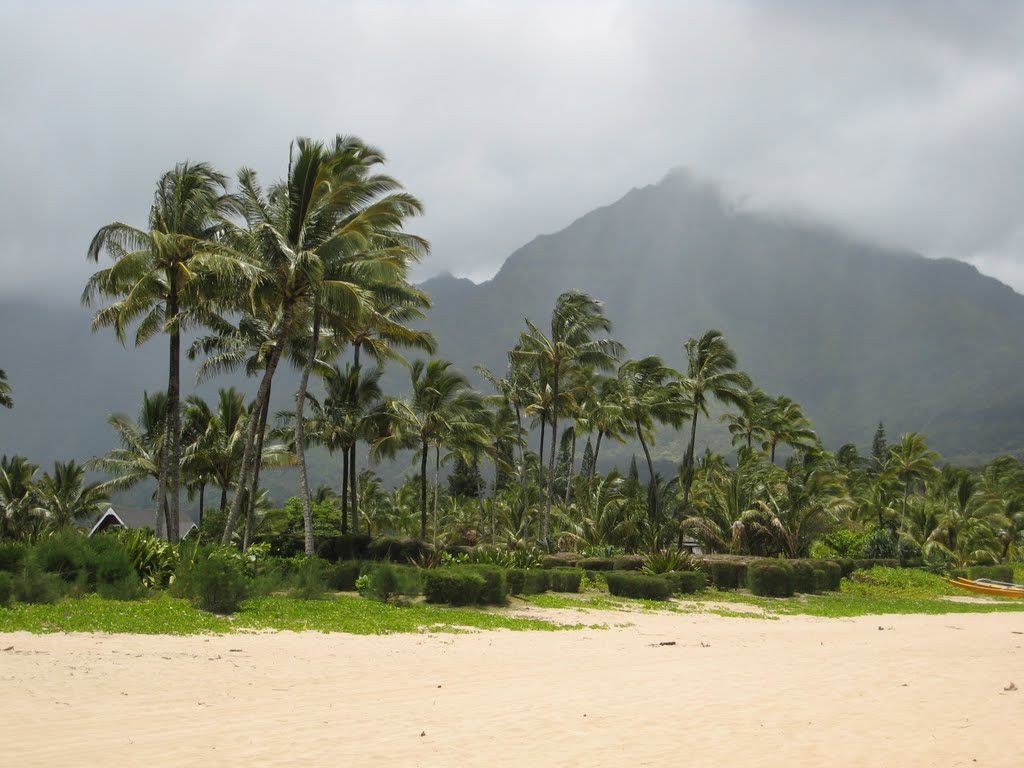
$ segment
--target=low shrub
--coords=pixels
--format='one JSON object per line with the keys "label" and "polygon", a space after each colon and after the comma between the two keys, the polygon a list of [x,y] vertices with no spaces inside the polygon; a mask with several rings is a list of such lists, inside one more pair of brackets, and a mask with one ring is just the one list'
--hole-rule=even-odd
{"label": "low shrub", "polygon": [[661,577],[668,581],[671,586],[673,594],[691,594],[696,593],[704,589],[706,585],[706,577],[704,573],[700,571],[674,571],[662,575]]}
{"label": "low shrub", "polygon": [[14,590],[18,601],[30,604],[47,604],[57,602],[63,595],[67,588],[65,582],[56,574],[46,572],[37,562],[29,557],[22,571],[14,580]]}
{"label": "low shrub", "polygon": [[[540,558],[540,564],[542,568],[547,569],[565,567],[575,567],[583,560],[577,555],[573,553],[558,553],[553,555],[547,555]],[[602,558],[582,558],[585,559],[593,560]]]}
{"label": "low shrub", "polygon": [[648,554],[643,560],[642,572],[651,575],[656,575],[669,573],[695,570],[697,566],[694,558],[689,552],[685,552],[675,549],[665,549]]}
{"label": "low shrub", "polygon": [[509,590],[505,569],[490,565],[474,565],[469,567],[481,575],[484,580],[484,585],[480,595],[479,602],[484,604],[501,605],[506,603]]}
{"label": "low shrub", "polygon": [[794,572],[792,567],[788,564],[781,561],[777,563],[753,563],[749,565],[747,571],[748,587],[755,595],[777,597],[791,597],[794,593]]}
{"label": "low shrub", "polygon": [[387,603],[391,598],[399,596],[415,596],[421,593],[421,578],[418,570],[409,566],[404,566],[389,562],[382,562],[370,566],[364,576],[359,579],[362,584],[360,591],[363,595],[372,599]]}
{"label": "low shrub", "polygon": [[985,579],[1009,583],[1014,583],[1014,572],[1012,566],[1002,565],[978,565],[969,567],[967,571],[968,578],[973,580],[978,579]]}
{"label": "low shrub", "polygon": [[367,548],[366,556],[373,560],[389,560],[393,562],[405,564],[415,562],[424,558],[433,553],[433,548],[427,543],[414,538],[381,538],[371,541]]}
{"label": "low shrub", "polygon": [[336,591],[354,591],[356,588],[356,581],[360,574],[361,563],[354,561],[340,561],[332,565],[326,569],[324,575],[325,581],[328,587]]}
{"label": "low shrub", "polygon": [[511,568],[506,570],[506,577],[509,590],[509,594],[513,596],[523,594],[523,590],[526,576],[526,570],[518,568]]}
{"label": "low shrub", "polygon": [[711,580],[717,589],[725,591],[736,589],[746,584],[747,574],[747,563],[739,561],[724,560],[705,561],[705,568],[710,572]]}
{"label": "low shrub", "polygon": [[486,582],[482,574],[473,570],[461,568],[438,568],[424,571],[424,594],[428,603],[446,603],[454,606],[478,604]]}
{"label": "low shrub", "polygon": [[87,580],[93,554],[83,537],[75,534],[59,534],[41,540],[30,552],[29,556],[44,572],[57,576],[67,584],[73,584],[83,579]]}
{"label": "low shrub", "polygon": [[195,548],[180,560],[171,593],[190,600],[197,608],[219,614],[227,614],[235,612],[247,595],[249,585],[241,555],[233,548],[211,545]]}
{"label": "low shrub", "polygon": [[371,537],[367,534],[354,534],[350,533],[324,538],[317,548],[317,555],[330,562],[365,559],[368,555],[368,551],[371,543]]}
{"label": "low shrub", "polygon": [[117,538],[103,535],[94,538],[91,542],[91,546],[94,551],[91,559],[85,563],[85,569],[88,575],[90,585],[98,588],[102,586],[122,585],[122,592],[124,582],[137,582],[141,586],[141,579],[133,566],[131,558]]}
{"label": "low shrub", "polygon": [[26,553],[26,549],[23,545],[13,542],[0,542],[0,572],[5,572],[11,574],[15,574],[19,573],[23,565]]}
{"label": "low shrub", "polygon": [[525,579],[522,594],[528,595],[537,594],[541,594],[549,590],[550,586],[550,570],[536,569],[529,569],[525,571]]}
{"label": "low shrub", "polygon": [[890,568],[900,568],[900,563],[898,558],[863,558],[854,560],[854,570],[869,570],[876,566]]}
{"label": "low shrub", "polygon": [[797,593],[812,594],[816,591],[815,572],[815,566],[810,562],[802,560],[792,560],[787,563],[792,571],[792,583],[793,591]]}
{"label": "low shrub", "polygon": [[8,608],[12,604],[14,593],[14,580],[10,573],[6,571],[0,571],[0,607]]}
{"label": "low shrub", "polygon": [[[837,563],[840,569],[841,578],[848,577],[856,568],[856,563],[854,559],[850,558],[838,558],[831,561]],[[838,582],[836,587],[838,590]]]}
{"label": "low shrub", "polygon": [[612,558],[591,557],[582,559],[574,563],[567,563],[564,565],[578,567],[588,571],[609,571],[614,570],[616,560]]}
{"label": "low shrub", "polygon": [[145,587],[137,574],[133,572],[118,580],[101,582],[97,584],[96,592],[101,597],[108,600],[129,601],[140,599],[149,595],[149,590]]}
{"label": "low shrub", "polygon": [[298,563],[293,578],[293,586],[289,592],[289,596],[296,599],[312,600],[322,598],[327,588],[325,575],[329,565],[321,558],[314,556],[304,558]]}
{"label": "low shrub", "polygon": [[639,571],[643,569],[644,565],[644,558],[639,555],[625,555],[620,557],[615,558],[613,562],[613,570]]}
{"label": "low shrub", "polygon": [[818,587],[818,591],[839,591],[841,581],[844,575],[842,564],[832,560],[822,560],[814,562],[815,570],[821,570],[824,574],[822,585]]}
{"label": "low shrub", "polygon": [[605,574],[609,590],[612,595],[633,598],[656,600],[667,600],[672,592],[672,584],[662,577],[645,575],[626,571],[612,571]]}
{"label": "low shrub", "polygon": [[549,589],[554,592],[567,593],[578,593],[580,590],[580,585],[585,572],[580,569],[564,568],[557,569],[552,569],[546,572]]}

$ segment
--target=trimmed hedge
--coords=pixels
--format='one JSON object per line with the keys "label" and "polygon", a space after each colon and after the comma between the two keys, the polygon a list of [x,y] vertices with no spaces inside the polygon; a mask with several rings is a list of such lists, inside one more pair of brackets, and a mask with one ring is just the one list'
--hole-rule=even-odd
{"label": "trimmed hedge", "polygon": [[811,562],[800,560],[792,560],[788,563],[792,571],[793,580],[792,585],[794,592],[798,593],[811,594],[816,592],[815,567]]}
{"label": "trimmed hedge", "polygon": [[13,600],[14,590],[14,583],[11,574],[5,571],[0,571],[0,607],[9,608]]}
{"label": "trimmed hedge", "polygon": [[723,591],[736,589],[746,584],[748,563],[729,560],[714,560],[707,563],[712,581],[716,588]]}
{"label": "trimmed hedge", "polygon": [[839,563],[832,560],[814,561],[815,570],[821,570],[824,574],[822,586],[818,587],[818,591],[839,591],[841,579],[844,577],[843,566]]}
{"label": "trimmed hedge", "polygon": [[485,578],[481,573],[475,570],[460,568],[437,568],[425,570],[424,575],[424,595],[428,603],[446,603],[454,606],[469,605],[478,603],[485,586]]}
{"label": "trimmed hedge", "polygon": [[582,559],[572,564],[587,571],[610,571],[615,570],[615,566],[616,560],[612,558],[591,557]]}
{"label": "trimmed hedge", "polygon": [[606,575],[609,591],[612,595],[625,597],[658,600],[667,600],[671,595],[673,587],[669,581],[659,576],[650,576],[628,571],[609,571]]}
{"label": "trimmed hedge", "polygon": [[402,564],[415,561],[428,554],[432,553],[432,548],[428,543],[412,538],[382,538],[371,541],[367,548],[367,558],[374,560],[388,560]]}
{"label": "trimmed hedge", "polygon": [[546,555],[541,558],[541,567],[545,569],[568,567],[575,567],[580,562],[580,558],[574,554],[570,553],[559,553],[552,555]]}
{"label": "trimmed hedge", "polygon": [[986,566],[972,566],[967,569],[968,578],[973,579],[986,579],[1009,583],[1014,583],[1014,573],[1011,566],[1001,565],[988,565]]}
{"label": "trimmed hedge", "polygon": [[706,577],[704,573],[699,571],[672,571],[661,576],[670,583],[674,594],[692,594],[700,591],[704,589],[706,585]]}
{"label": "trimmed hedge", "polygon": [[749,565],[747,571],[748,587],[755,595],[777,597],[789,597],[793,595],[795,582],[794,571],[791,565],[782,561],[775,563],[753,563]]}
{"label": "trimmed hedge", "polygon": [[[644,557],[637,555],[626,555],[613,560],[613,570],[639,571],[644,567]],[[594,571],[599,569],[590,569]]]}
{"label": "trimmed hedge", "polygon": [[478,601],[483,604],[502,605],[506,603],[509,590],[507,581],[506,570],[496,566],[488,565],[474,565],[468,567],[480,574],[484,580],[484,585]]}
{"label": "trimmed hedge", "polygon": [[554,592],[567,593],[578,593],[584,573],[581,569],[559,568],[561,569],[552,569],[546,573],[549,589]]}

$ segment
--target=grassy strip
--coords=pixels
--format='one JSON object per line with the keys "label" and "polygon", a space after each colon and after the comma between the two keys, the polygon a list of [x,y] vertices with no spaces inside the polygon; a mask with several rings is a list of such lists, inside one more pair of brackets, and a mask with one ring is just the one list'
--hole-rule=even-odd
{"label": "grassy strip", "polygon": [[0,609],[0,632],[25,631],[36,633],[63,632],[97,632],[182,635],[268,629],[275,630],[338,632],[353,634],[379,634],[421,632],[460,632],[472,629],[497,629],[547,631],[584,628],[584,624],[564,625],[538,619],[511,616],[500,611],[421,604],[397,606],[345,595],[323,600],[300,600],[276,596],[247,600],[233,617],[218,616],[197,610],[183,600],[160,595],[146,600],[123,602],[107,600],[94,596],[78,599],[65,599],[53,605],[16,605],[10,609]]}

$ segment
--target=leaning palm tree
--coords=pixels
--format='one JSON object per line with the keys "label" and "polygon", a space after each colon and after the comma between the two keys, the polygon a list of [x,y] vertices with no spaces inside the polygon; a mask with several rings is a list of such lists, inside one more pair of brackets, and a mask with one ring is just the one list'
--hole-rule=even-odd
{"label": "leaning palm tree", "polygon": [[731,438],[731,444],[734,446],[742,442],[746,444],[747,451],[751,451],[755,440],[759,442],[765,435],[768,418],[768,412],[772,402],[771,398],[762,390],[754,387],[748,394],[747,402],[742,405],[738,413],[727,413],[722,415],[721,420],[727,423]]}
{"label": "leaning palm tree", "polygon": [[900,443],[891,449],[891,462],[896,475],[904,484],[904,489],[901,519],[901,527],[905,524],[907,505],[911,489],[915,483],[923,483],[940,473],[934,463],[940,459],[939,454],[927,448],[924,435],[914,432],[902,434]]}
{"label": "leaning palm tree", "polygon": [[817,443],[817,436],[810,421],[804,414],[800,405],[786,396],[779,396],[769,400],[762,429],[763,433],[762,448],[770,453],[770,460],[774,465],[777,446],[782,443],[796,449],[806,449]]}
{"label": "leaning palm tree", "polygon": [[92,323],[93,329],[113,327],[119,340],[124,344],[128,327],[138,322],[134,343],[139,346],[160,332],[168,334],[170,349],[167,394],[167,435],[159,463],[163,478],[158,484],[156,530],[161,534],[165,493],[170,490],[170,503],[166,510],[168,539],[178,541],[180,466],[180,331],[201,317],[209,296],[252,276],[252,270],[218,242],[229,207],[225,177],[206,163],[181,163],[159,179],[146,231],[118,221],[104,226],[94,236],[88,248],[88,258],[96,262],[104,251],[114,260],[114,265],[91,276],[81,299],[89,307],[102,298],[116,298],[112,304],[97,311]]}
{"label": "leaning palm tree", "polygon": [[602,303],[580,291],[568,291],[558,296],[551,318],[549,335],[527,319],[528,331],[521,333],[518,356],[534,364],[544,389],[550,390],[550,412],[548,417],[551,427],[551,437],[545,509],[540,539],[547,542],[550,538],[550,512],[554,492],[555,468],[558,440],[558,423],[559,409],[566,395],[561,390],[563,382],[579,369],[609,370],[623,350],[622,344],[608,337],[594,338],[597,333],[611,333],[612,323],[605,315]]}
{"label": "leaning palm tree", "polygon": [[45,471],[39,482],[37,489],[37,505],[46,518],[48,528],[53,531],[72,529],[76,524],[98,515],[109,502],[109,495],[102,483],[85,481],[86,467],[71,460],[67,462],[55,462],[53,475]]}
{"label": "leaning palm tree", "polygon": [[743,408],[748,402],[747,390],[752,386],[748,375],[735,370],[737,362],[736,355],[726,342],[722,333],[717,330],[708,330],[699,339],[691,338],[685,344],[687,359],[687,371],[680,383],[684,394],[689,401],[692,411],[690,440],[685,458],[685,472],[682,505],[685,515],[693,478],[694,456],[698,418],[701,412],[708,417],[708,402],[713,399],[724,404]]}
{"label": "leaning palm tree", "polygon": [[479,396],[471,390],[464,375],[453,369],[450,361],[432,360],[428,363],[418,360],[411,365],[410,374],[412,391],[407,399],[388,401],[387,432],[374,443],[372,450],[373,456],[393,456],[399,449],[414,448],[418,450],[420,462],[420,537],[425,540],[427,535],[427,464],[430,448],[435,447],[438,451],[456,433],[480,429],[476,417],[482,405]]}
{"label": "leaning palm tree", "polygon": [[660,511],[654,467],[648,443],[654,444],[654,429],[656,424],[669,424],[678,428],[687,417],[696,418],[689,411],[688,404],[679,395],[678,390],[667,384],[674,372],[663,364],[658,356],[650,356],[639,360],[630,360],[619,366],[616,391],[618,404],[624,421],[630,425],[643,450],[649,473],[649,512],[655,532],[660,528]]}
{"label": "leaning palm tree", "polygon": [[0,407],[11,409],[13,406],[13,399],[11,395],[11,388],[8,380],[7,375],[3,369],[0,369]]}
{"label": "leaning palm tree", "polygon": [[[404,218],[420,212],[420,202],[399,190],[398,182],[372,170],[385,160],[380,152],[351,137],[338,136],[330,146],[302,138],[294,146],[286,179],[264,192],[254,171],[244,168],[239,174],[240,193],[236,198],[236,212],[245,219],[246,227],[231,227],[230,240],[260,265],[266,277],[254,292],[249,313],[269,320],[272,329],[255,405],[257,413],[264,408],[276,369],[296,328],[311,328],[311,345],[305,356],[296,402],[295,424],[305,525],[305,549],[313,552],[311,513],[303,450],[305,392],[317,356],[321,320],[325,313],[344,314],[359,311],[368,304],[368,291],[348,278],[349,261],[363,251],[386,251],[384,258],[401,269],[413,253],[423,253],[426,244],[399,231]],[[257,424],[252,421],[247,435],[239,486],[227,519],[222,541],[229,543],[250,486]]]}

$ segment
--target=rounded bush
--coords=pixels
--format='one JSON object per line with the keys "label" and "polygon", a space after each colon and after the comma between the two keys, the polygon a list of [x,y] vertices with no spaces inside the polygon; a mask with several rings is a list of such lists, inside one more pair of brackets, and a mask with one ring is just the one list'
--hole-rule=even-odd
{"label": "rounded bush", "polygon": [[671,584],[673,594],[691,594],[696,593],[704,589],[706,584],[706,578],[704,573],[699,571],[673,571],[661,576]]}
{"label": "rounded bush", "polygon": [[755,595],[777,597],[791,597],[794,593],[794,572],[790,565],[781,562],[777,564],[761,563],[751,564],[748,568],[748,587]]}
{"label": "rounded bush", "polygon": [[650,576],[632,572],[622,571],[611,571],[605,574],[609,590],[612,595],[633,598],[656,600],[668,600],[672,593],[672,584],[664,578],[657,576]]}
{"label": "rounded bush", "polygon": [[548,582],[548,587],[552,592],[571,593],[578,593],[584,573],[581,569],[563,568],[553,569],[547,572]]}
{"label": "rounded bush", "polygon": [[445,603],[455,606],[475,604],[479,602],[485,583],[484,577],[478,572],[473,570],[452,568],[438,568],[425,571],[424,576],[424,594],[428,603]]}
{"label": "rounded bush", "polygon": [[737,589],[746,583],[747,573],[747,564],[743,562],[727,560],[713,560],[708,564],[712,581],[716,588],[724,591]]}

